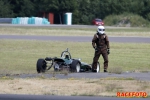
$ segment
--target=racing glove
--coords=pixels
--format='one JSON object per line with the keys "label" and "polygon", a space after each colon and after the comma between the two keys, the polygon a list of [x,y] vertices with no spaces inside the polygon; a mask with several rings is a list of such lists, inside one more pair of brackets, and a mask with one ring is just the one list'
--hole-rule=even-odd
{"label": "racing glove", "polygon": [[108,56],[110,53],[110,49],[108,47],[107,52]]}
{"label": "racing glove", "polygon": [[96,50],[94,51],[98,51],[97,48],[98,47],[92,47]]}

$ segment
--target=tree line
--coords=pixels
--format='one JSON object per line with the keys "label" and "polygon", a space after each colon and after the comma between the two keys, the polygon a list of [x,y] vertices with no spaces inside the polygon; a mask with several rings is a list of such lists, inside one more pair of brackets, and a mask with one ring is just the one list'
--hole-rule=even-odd
{"label": "tree line", "polygon": [[0,17],[2,18],[21,17],[25,17],[38,16],[38,13],[41,12],[50,12],[52,13],[61,15],[66,12],[72,12],[73,14],[72,16],[73,20],[73,24],[91,24],[91,20],[95,18],[99,18],[104,19],[106,16],[111,15],[117,15],[127,12],[125,13],[130,13],[137,14],[150,21],[150,0],[0,0]]}

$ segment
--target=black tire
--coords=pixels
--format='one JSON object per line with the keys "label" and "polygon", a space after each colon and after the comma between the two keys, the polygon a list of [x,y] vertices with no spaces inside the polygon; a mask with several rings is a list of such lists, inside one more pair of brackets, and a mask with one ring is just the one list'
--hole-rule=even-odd
{"label": "black tire", "polygon": [[37,70],[38,73],[45,72],[46,68],[46,63],[44,59],[38,59],[37,64],[36,66]]}
{"label": "black tire", "polygon": [[80,61],[76,60],[73,60],[73,61],[70,68],[71,68],[71,72],[75,72],[79,73],[81,68],[81,65]]}

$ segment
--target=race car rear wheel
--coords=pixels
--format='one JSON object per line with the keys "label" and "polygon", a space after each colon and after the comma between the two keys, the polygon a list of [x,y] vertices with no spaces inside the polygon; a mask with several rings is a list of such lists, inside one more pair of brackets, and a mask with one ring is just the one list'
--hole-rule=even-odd
{"label": "race car rear wheel", "polygon": [[38,59],[36,67],[38,73],[45,72],[46,68],[46,63],[44,59]]}
{"label": "race car rear wheel", "polygon": [[100,71],[100,63],[98,61],[97,65],[97,69],[96,70],[98,74]]}
{"label": "race car rear wheel", "polygon": [[71,65],[71,72],[78,72],[76,73],[80,72],[81,66],[80,62],[77,60],[73,60],[72,64]]}

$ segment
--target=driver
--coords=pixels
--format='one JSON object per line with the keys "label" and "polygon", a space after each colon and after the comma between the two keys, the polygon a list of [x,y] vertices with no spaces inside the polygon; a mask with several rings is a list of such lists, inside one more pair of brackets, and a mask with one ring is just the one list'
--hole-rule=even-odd
{"label": "driver", "polygon": [[104,62],[104,72],[107,72],[108,64],[108,54],[110,53],[109,50],[110,49],[108,37],[105,33],[105,29],[104,26],[98,26],[97,31],[96,35],[95,33],[93,38],[92,41],[92,45],[95,50],[94,59],[93,57],[92,71],[95,72],[96,72],[98,59],[99,59],[100,55],[102,55]]}

